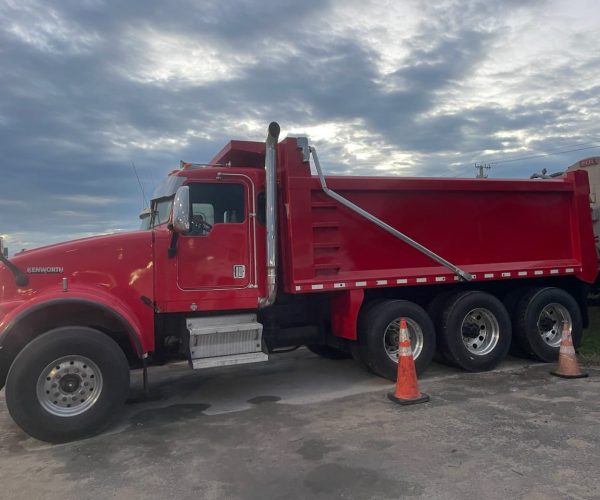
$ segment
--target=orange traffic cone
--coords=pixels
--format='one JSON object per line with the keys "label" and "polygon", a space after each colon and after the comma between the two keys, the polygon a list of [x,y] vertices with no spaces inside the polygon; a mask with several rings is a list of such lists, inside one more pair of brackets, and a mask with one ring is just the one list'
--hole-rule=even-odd
{"label": "orange traffic cone", "polygon": [[407,326],[405,319],[400,319],[400,333],[399,342],[397,379],[395,391],[388,393],[388,398],[394,402],[403,405],[415,404],[429,401],[429,396],[419,391],[414,362]]}
{"label": "orange traffic cone", "polygon": [[565,378],[583,378],[588,376],[588,374],[581,372],[577,360],[568,323],[563,320],[562,331],[562,336],[559,353],[558,370],[549,372],[553,375]]}

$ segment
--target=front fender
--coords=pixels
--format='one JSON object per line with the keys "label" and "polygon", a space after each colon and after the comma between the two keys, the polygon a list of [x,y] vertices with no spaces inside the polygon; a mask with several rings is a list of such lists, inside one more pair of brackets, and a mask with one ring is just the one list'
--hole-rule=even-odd
{"label": "front fender", "polygon": [[[53,291],[43,292],[28,300],[24,300],[17,305],[12,302],[12,308],[8,310],[0,322],[0,351],[10,336],[12,330],[24,319],[29,315],[46,307],[57,305],[80,304],[85,303],[104,310],[118,319],[125,325],[128,335],[137,355],[141,357],[145,353],[154,348],[146,339],[150,336],[144,336],[144,323],[148,323],[148,319],[138,317],[127,304],[99,288],[85,287],[72,287],[68,292],[59,292]],[[153,318],[153,312],[149,307],[149,316]]]}

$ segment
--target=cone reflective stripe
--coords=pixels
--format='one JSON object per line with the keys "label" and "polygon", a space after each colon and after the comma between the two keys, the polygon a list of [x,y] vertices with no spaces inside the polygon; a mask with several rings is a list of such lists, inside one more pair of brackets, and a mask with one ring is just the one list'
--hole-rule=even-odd
{"label": "cone reflective stripe", "polygon": [[429,396],[419,391],[416,373],[410,340],[405,319],[401,319],[400,323],[397,378],[395,391],[388,394],[388,398],[392,401],[399,404],[406,405],[414,404],[429,401]]}
{"label": "cone reflective stripe", "polygon": [[587,377],[589,374],[581,372],[578,364],[570,330],[569,325],[566,321],[563,321],[562,330],[562,335],[559,353],[558,366],[557,370],[550,373],[563,378],[580,378]]}

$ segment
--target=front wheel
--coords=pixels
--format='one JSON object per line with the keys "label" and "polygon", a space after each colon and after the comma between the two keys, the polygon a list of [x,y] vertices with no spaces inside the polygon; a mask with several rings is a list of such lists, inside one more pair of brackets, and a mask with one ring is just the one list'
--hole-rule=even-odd
{"label": "front wheel", "polygon": [[387,300],[367,310],[361,322],[361,330],[359,334],[359,349],[361,353],[360,357],[373,372],[385,378],[396,381],[397,373],[400,320],[405,318],[411,344],[413,357],[417,373],[422,373],[429,365],[433,357],[436,343],[434,326],[429,316],[419,305],[403,300]]}
{"label": "front wheel", "polygon": [[8,410],[12,418],[26,433],[40,440],[56,443],[79,439],[99,433],[111,423],[125,402],[129,388],[129,365],[123,352],[116,342],[101,332],[85,327],[64,327],[49,331],[29,343],[16,357],[8,373],[6,385],[6,401]]}

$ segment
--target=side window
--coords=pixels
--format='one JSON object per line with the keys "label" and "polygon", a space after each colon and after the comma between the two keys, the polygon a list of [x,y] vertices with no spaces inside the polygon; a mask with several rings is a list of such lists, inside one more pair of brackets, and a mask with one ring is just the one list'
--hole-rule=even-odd
{"label": "side window", "polygon": [[202,217],[202,219],[212,226],[214,223],[214,207],[212,204],[204,203],[196,203],[192,202],[192,217]]}
{"label": "side window", "polygon": [[221,224],[243,223],[246,218],[244,191],[244,186],[240,184],[210,183],[194,183],[189,185],[190,189],[190,200],[192,215],[189,235],[196,236],[204,236],[210,233],[214,225]]}

